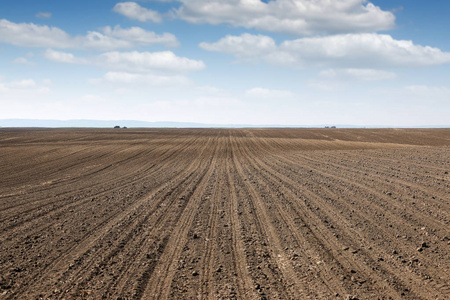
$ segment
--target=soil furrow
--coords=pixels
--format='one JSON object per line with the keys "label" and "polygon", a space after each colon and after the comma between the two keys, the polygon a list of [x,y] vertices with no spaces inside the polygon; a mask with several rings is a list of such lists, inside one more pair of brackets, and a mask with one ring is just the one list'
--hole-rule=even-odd
{"label": "soil furrow", "polygon": [[[135,214],[139,211],[140,206],[150,202],[154,208],[150,208],[150,211],[156,211],[165,197],[159,198],[156,196],[167,188],[171,186],[175,188],[182,186],[184,180],[187,180],[197,168],[194,162],[201,162],[201,160],[191,160],[191,166],[174,178],[166,182],[161,186],[150,192],[150,194],[127,206],[126,210],[121,210],[117,213],[111,216],[89,232],[75,244],[73,248],[67,249],[65,250],[66,254],[61,256],[50,265],[45,268],[50,268],[58,270],[56,271],[52,271],[50,276],[54,279],[58,278],[56,274],[62,274],[69,263],[77,259],[90,248],[95,241],[101,238],[117,225],[121,220],[125,219],[129,216]],[[45,277],[40,279],[45,283]],[[155,197],[158,201],[152,201]],[[185,177],[187,173],[189,176]]]}
{"label": "soil furrow", "polygon": [[0,129],[0,299],[400,299],[450,299],[450,161],[450,129],[113,129]]}
{"label": "soil furrow", "polygon": [[228,188],[230,195],[229,201],[230,215],[230,224],[232,229],[232,247],[233,263],[238,277],[239,297],[242,299],[252,299],[256,298],[253,287],[254,285],[248,270],[248,263],[245,254],[242,233],[242,226],[238,215],[242,213],[238,207],[238,201],[235,186],[237,184],[241,184],[241,182],[233,180],[232,174],[235,174],[234,159],[234,154],[231,145],[231,136],[227,143],[227,148],[229,152],[229,155],[226,160],[226,167]]}
{"label": "soil furrow", "polygon": [[156,266],[152,276],[147,284],[147,286],[142,294],[136,296],[140,298],[166,299],[170,293],[170,287],[176,267],[177,259],[180,255],[186,241],[187,233],[191,225],[204,189],[210,178],[216,163],[216,158],[217,144],[216,149],[212,154],[209,162],[207,171],[194,188],[194,193],[189,199],[185,209],[180,217],[172,235],[170,236],[166,247],[168,250],[163,252],[160,261]]}
{"label": "soil furrow", "polygon": [[[293,298],[295,296],[302,297],[302,289],[298,287],[304,283],[298,280],[297,274],[294,271],[289,259],[284,251],[278,234],[274,225],[273,224],[266,207],[264,203],[255,189],[247,180],[244,180],[244,185],[249,195],[250,199],[254,204],[255,212],[258,220],[261,225],[264,224],[261,228],[263,234],[267,237],[269,246],[273,257],[279,269],[282,273],[284,278],[289,284],[284,292],[285,292],[287,297]],[[246,178],[242,165],[242,161],[238,161],[237,156],[233,156],[236,170],[242,179]],[[236,153],[239,153],[240,157],[246,157],[242,150],[243,148],[238,144],[235,145]]]}
{"label": "soil furrow", "polygon": [[[422,287],[424,286],[420,283],[422,280],[422,276],[416,276],[414,280],[418,283],[416,287],[421,286],[421,290],[425,289],[425,290],[429,289],[426,287]],[[393,269],[388,266],[388,269],[391,269],[390,273],[393,274],[397,271],[399,270],[397,269]],[[409,276],[409,271],[406,271],[408,272],[403,274],[407,274],[403,276],[406,278],[410,277]],[[322,210],[327,208],[327,204],[321,206]],[[284,182],[289,182],[285,179],[281,180]],[[425,261],[427,260],[424,256],[423,260]],[[291,187],[292,186],[296,183],[291,183]],[[387,232],[384,236],[389,235]],[[374,222],[372,226],[376,226]],[[379,230],[383,231],[380,227]],[[336,224],[336,222],[333,222],[333,224]],[[266,169],[266,167],[265,167],[262,169]],[[273,177],[273,172],[271,174]],[[362,253],[362,251],[360,251],[358,252]],[[323,187],[322,190],[325,190]],[[428,262],[431,263],[431,262],[432,261]],[[427,295],[425,294],[424,294],[422,295]],[[329,215],[328,218],[330,217]]]}

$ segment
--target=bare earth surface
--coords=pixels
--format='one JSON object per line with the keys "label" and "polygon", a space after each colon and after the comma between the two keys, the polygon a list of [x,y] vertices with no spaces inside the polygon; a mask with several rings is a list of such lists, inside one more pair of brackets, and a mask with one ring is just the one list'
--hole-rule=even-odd
{"label": "bare earth surface", "polygon": [[375,130],[363,129],[122,129],[0,129],[0,299],[11,299],[329,299],[450,299],[450,130],[390,129]]}

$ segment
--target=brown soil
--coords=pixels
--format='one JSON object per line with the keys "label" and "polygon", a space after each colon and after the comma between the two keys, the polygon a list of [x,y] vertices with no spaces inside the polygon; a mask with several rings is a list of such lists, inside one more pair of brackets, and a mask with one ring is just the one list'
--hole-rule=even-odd
{"label": "brown soil", "polygon": [[450,299],[450,130],[338,129],[106,129],[102,130],[84,129],[0,129],[0,299],[218,299]]}

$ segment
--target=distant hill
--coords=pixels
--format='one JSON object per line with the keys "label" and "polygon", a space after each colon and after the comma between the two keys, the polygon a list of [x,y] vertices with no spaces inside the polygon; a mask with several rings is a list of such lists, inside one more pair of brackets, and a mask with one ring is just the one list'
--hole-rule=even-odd
{"label": "distant hill", "polygon": [[285,127],[304,128],[322,128],[328,126],[335,126],[338,128],[419,128],[450,128],[450,125],[438,125],[412,126],[408,127],[404,126],[368,125],[363,126],[361,125],[335,124],[301,125],[287,125],[265,124],[260,124],[256,125],[252,124],[211,124],[187,122],[151,122],[131,120],[49,120],[27,119],[2,119],[0,122],[0,127],[33,127],[56,128],[70,128],[74,127],[79,128],[112,128],[115,126],[134,128],[281,128]]}

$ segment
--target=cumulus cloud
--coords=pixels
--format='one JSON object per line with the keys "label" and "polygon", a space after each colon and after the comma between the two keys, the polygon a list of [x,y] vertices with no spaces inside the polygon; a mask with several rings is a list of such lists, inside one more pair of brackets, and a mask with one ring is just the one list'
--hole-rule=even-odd
{"label": "cumulus cloud", "polygon": [[19,57],[11,61],[11,63],[16,64],[31,65],[35,65],[31,62],[27,60],[29,59],[23,57]]}
{"label": "cumulus cloud", "polygon": [[[279,45],[274,47],[274,41],[268,36],[244,34],[238,37],[232,36],[227,36],[215,43],[200,43],[200,47],[207,50],[232,54],[238,58],[247,57],[264,61],[273,65],[291,67],[307,67],[307,66],[349,68],[371,68],[394,67],[419,67],[445,64],[450,62],[450,53],[441,51],[440,49],[427,46],[416,45],[411,41],[393,39],[390,35],[371,33],[373,34],[346,34],[321,37],[303,38],[285,41]],[[267,47],[264,45],[272,45]]]}
{"label": "cumulus cloud", "polygon": [[272,89],[257,87],[245,91],[245,95],[248,97],[264,99],[272,98],[273,99],[288,98],[293,96],[294,94],[290,91],[286,90]]}
{"label": "cumulus cloud", "polygon": [[314,61],[319,64],[324,60],[332,64],[341,65],[339,64],[361,66],[359,65],[416,67],[422,66],[437,65],[450,62],[450,53],[443,52],[439,49],[426,46],[415,45],[412,41],[402,40],[395,40],[390,35],[372,34],[348,34],[332,36],[300,39],[283,42],[280,46],[280,50],[290,53],[300,60],[307,61]]}
{"label": "cumulus cloud", "polygon": [[30,79],[25,79],[21,80],[13,81],[7,84],[11,88],[16,88],[25,89],[36,88],[37,86],[36,82],[34,80]]}
{"label": "cumulus cloud", "polygon": [[191,81],[187,77],[178,75],[174,76],[167,76],[148,74],[140,74],[124,72],[107,72],[103,77],[95,79],[90,80],[91,83],[96,84],[111,84],[115,86],[120,85],[130,85],[158,87],[165,86],[178,86],[191,84]]}
{"label": "cumulus cloud", "polygon": [[128,52],[116,52],[108,52],[100,55],[99,58],[100,63],[111,68],[125,71],[140,72],[156,71],[171,72],[185,72],[198,71],[205,68],[205,64],[201,61],[176,56],[173,52],[169,51],[155,52],[140,52],[136,51]]}
{"label": "cumulus cloud", "polygon": [[49,60],[55,62],[73,64],[84,64],[88,62],[84,60],[76,57],[71,53],[56,51],[52,49],[47,49],[44,54],[44,57]]}
{"label": "cumulus cloud", "polygon": [[47,19],[51,18],[52,14],[48,12],[39,12],[34,16],[38,17],[36,18]]}
{"label": "cumulus cloud", "polygon": [[324,70],[320,72],[317,78],[310,79],[307,83],[308,86],[312,88],[327,91],[331,91],[342,90],[354,85],[356,83],[360,83],[377,81],[390,80],[394,79],[398,76],[395,73],[387,71],[382,70],[370,69],[330,69]]}
{"label": "cumulus cloud", "polygon": [[201,97],[197,98],[192,101],[190,101],[193,106],[200,109],[200,110],[207,109],[215,108],[218,109],[228,109],[231,107],[243,107],[243,103],[240,99],[236,98],[224,97],[216,96],[218,97]]}
{"label": "cumulus cloud", "polygon": [[131,73],[184,73],[202,70],[206,67],[203,61],[176,56],[172,51],[150,52],[140,52],[136,51],[128,52],[116,52],[118,51],[107,52],[91,58],[79,58],[71,53],[64,52],[48,49],[44,55],[47,59],[55,62],[77,64],[83,64],[94,65],[113,70]]}
{"label": "cumulus cloud", "polygon": [[75,47],[73,48],[89,49],[102,51],[107,50],[118,49],[129,48],[133,46],[133,44],[126,40],[122,39],[117,39],[113,37],[105,35],[99,32],[93,31],[89,31],[86,36],[82,37],[76,37],[74,41]]}
{"label": "cumulus cloud", "polygon": [[43,79],[42,82],[43,85],[51,85],[52,84],[52,80],[47,78],[45,79]]}
{"label": "cumulus cloud", "polygon": [[433,100],[446,100],[448,104],[448,101],[450,94],[450,90],[448,87],[438,86],[416,85],[412,85],[410,86],[406,86],[399,92],[407,94],[410,97]]}
{"label": "cumulus cloud", "polygon": [[132,27],[127,29],[123,29],[118,25],[113,28],[109,27],[109,26],[102,28],[103,33],[108,36],[117,38],[137,44],[144,45],[159,44],[163,44],[169,47],[175,47],[180,45],[175,35],[168,33],[164,33],[161,35],[156,34],[156,33],[151,31],[147,31],[139,27]]}
{"label": "cumulus cloud", "polygon": [[208,43],[204,42],[199,45],[202,48],[209,51],[214,51],[231,54],[241,58],[244,57],[249,57],[265,55],[272,52],[276,51],[277,47],[274,40],[268,36],[258,35],[253,35],[245,33],[240,36],[234,36],[228,35],[215,43]]}
{"label": "cumulus cloud", "polygon": [[116,4],[113,9],[113,11],[123,15],[131,19],[137,20],[143,22],[151,21],[157,23],[162,22],[162,16],[156,11],[150,10],[145,8],[134,2],[122,2]]}
{"label": "cumulus cloud", "polygon": [[34,23],[14,23],[2,18],[0,21],[0,42],[2,42],[18,46],[35,47],[43,47],[66,48],[73,46],[74,42],[72,37],[64,31],[59,28],[32,24]]}
{"label": "cumulus cloud", "polygon": [[319,72],[319,78],[329,80],[350,81],[370,81],[389,80],[394,79],[397,77],[395,73],[387,71],[371,69],[330,69]]}
{"label": "cumulus cloud", "polygon": [[384,11],[366,0],[276,0],[265,2],[258,0],[178,0],[183,4],[174,12],[175,16],[191,23],[202,23],[217,24],[226,23],[238,27],[244,27],[264,31],[297,35],[328,34],[355,32],[373,32],[391,29],[395,24],[395,16],[390,12]]}
{"label": "cumulus cloud", "polygon": [[174,46],[178,45],[178,41],[174,35],[167,33],[160,35],[150,31],[147,31],[139,27],[133,27],[126,29],[117,26],[113,28],[109,27],[102,28],[102,32],[94,31],[90,31],[84,36],[72,36],[64,31],[56,27],[52,27],[30,23],[16,23],[3,19],[0,22],[0,42],[2,42],[18,46],[31,47],[37,47],[67,49],[69,48],[94,50],[103,51],[131,48],[137,46],[153,45],[159,43],[168,46]]}
{"label": "cumulus cloud", "polygon": [[7,100],[26,99],[23,97],[36,97],[36,96],[48,94],[50,91],[49,87],[42,86],[37,83],[32,79],[22,79],[8,82],[0,81],[0,93],[2,100]]}

